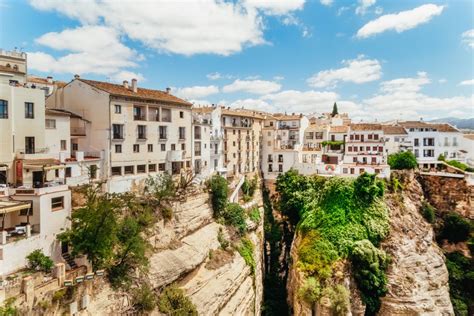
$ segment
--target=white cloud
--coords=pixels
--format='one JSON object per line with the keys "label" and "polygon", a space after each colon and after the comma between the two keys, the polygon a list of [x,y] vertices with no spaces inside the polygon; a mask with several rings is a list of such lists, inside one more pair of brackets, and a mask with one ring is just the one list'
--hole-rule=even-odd
{"label": "white cloud", "polygon": [[256,94],[266,94],[275,92],[281,90],[281,84],[272,81],[258,80],[243,80],[237,79],[232,83],[223,87],[222,91],[226,93],[240,92],[244,92]]}
{"label": "white cloud", "polygon": [[438,80],[438,83],[443,84],[447,82],[447,79],[443,78],[442,78]]}
{"label": "white cloud", "polygon": [[127,68],[132,68],[137,66],[136,62],[144,59],[141,55],[121,43],[118,32],[112,28],[101,26],[85,26],[72,29],[67,29],[61,32],[53,32],[45,34],[35,40],[39,44],[57,50],[66,52],[63,56],[57,57],[41,52],[29,52],[28,56],[29,68],[44,72],[83,74],[96,74],[109,76],[112,80],[118,80],[128,73],[142,79],[144,77],[140,74],[131,73]]}
{"label": "white cloud", "polygon": [[281,75],[277,76],[274,76],[273,79],[277,81],[280,81],[284,79],[284,76],[279,76]]}
{"label": "white cloud", "polygon": [[304,7],[305,0],[245,0],[245,6],[255,8],[262,10],[269,15],[285,15],[293,11],[300,10]]}
{"label": "white cloud", "polygon": [[320,3],[323,5],[328,6],[332,5],[333,1],[334,0],[320,0]]}
{"label": "white cloud", "polygon": [[211,85],[209,86],[196,86],[180,88],[173,88],[174,94],[182,98],[189,99],[199,99],[211,95],[219,93],[219,89],[217,86]]}
{"label": "white cloud", "polygon": [[356,36],[359,38],[365,38],[390,30],[394,30],[399,33],[413,28],[421,24],[429,22],[433,17],[441,14],[445,6],[440,6],[432,4],[425,4],[411,10],[404,11],[394,14],[389,14],[381,16],[378,18],[369,22],[359,29]]}
{"label": "white cloud", "polygon": [[461,38],[462,36],[462,42],[468,46],[472,48],[474,48],[474,29],[470,29],[462,33]]}
{"label": "white cloud", "polygon": [[308,90],[310,91],[286,90],[278,93],[265,95],[260,98],[270,103],[277,112],[301,112],[305,113],[314,112],[327,111],[339,97],[337,93],[333,92]]}
{"label": "white cloud", "polygon": [[237,108],[242,108],[257,110],[262,111],[266,111],[270,112],[274,111],[274,107],[267,102],[261,99],[255,99],[250,98],[246,99],[240,99],[233,102],[229,104],[230,107]]}
{"label": "white cloud", "polygon": [[342,64],[346,67],[321,71],[311,77],[307,80],[308,84],[313,87],[321,87],[334,86],[340,81],[357,83],[358,84],[378,80],[381,76],[381,66],[378,60],[374,59],[366,59],[362,54],[355,59],[342,61]]}
{"label": "white cloud", "polygon": [[358,15],[363,15],[367,13],[367,9],[372,6],[376,3],[376,0],[359,0],[358,2],[358,6],[356,7],[355,12]]}
{"label": "white cloud", "polygon": [[474,85],[474,79],[469,79],[471,80],[465,80],[459,83],[459,85]]}
{"label": "white cloud", "polygon": [[441,117],[445,116],[454,111],[462,111],[468,117],[473,116],[474,100],[474,95],[468,96],[436,97],[426,95],[421,91],[423,87],[431,82],[425,72],[419,72],[416,77],[401,78],[383,82],[381,83],[379,93],[369,98],[363,100],[364,109],[374,117],[381,119],[417,119],[421,117],[426,118]]}
{"label": "white cloud", "polygon": [[235,76],[228,74],[222,74],[218,72],[213,72],[215,73],[210,73],[205,76],[210,80],[228,79],[233,79]]}
{"label": "white cloud", "polygon": [[305,0],[264,0],[242,0],[234,2],[214,0],[188,1],[137,1],[94,0],[74,1],[52,0],[29,0],[36,9],[51,11],[57,11],[71,18],[78,20],[84,25],[105,25],[111,27],[132,39],[160,52],[167,52],[186,55],[201,54],[209,54],[228,55],[242,51],[245,47],[266,44],[263,35],[263,15],[281,15],[288,14],[303,7]]}
{"label": "white cloud", "polygon": [[126,81],[131,82],[131,79],[136,79],[139,81],[145,81],[145,79],[141,73],[136,73],[131,71],[125,70],[112,74],[112,75],[108,77],[113,81],[116,82],[121,83],[125,80],[128,80]]}

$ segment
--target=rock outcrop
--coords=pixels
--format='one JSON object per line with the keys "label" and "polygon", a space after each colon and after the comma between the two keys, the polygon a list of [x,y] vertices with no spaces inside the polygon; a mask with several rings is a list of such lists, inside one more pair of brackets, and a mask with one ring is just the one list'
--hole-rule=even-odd
{"label": "rock outcrop", "polygon": [[404,182],[405,187],[402,193],[389,195],[386,199],[390,214],[390,233],[387,239],[383,242],[382,247],[393,259],[387,271],[388,285],[388,294],[382,298],[382,304],[379,315],[420,315],[424,314],[439,315],[454,315],[449,295],[448,272],[444,262],[444,256],[435,241],[432,226],[428,224],[420,214],[419,210],[423,193],[420,185],[412,173],[408,173]]}

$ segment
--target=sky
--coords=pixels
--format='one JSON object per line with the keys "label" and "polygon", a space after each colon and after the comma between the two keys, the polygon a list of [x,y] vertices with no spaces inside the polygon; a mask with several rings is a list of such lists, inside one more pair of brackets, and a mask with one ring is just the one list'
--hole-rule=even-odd
{"label": "sky", "polygon": [[17,48],[28,53],[29,74],[44,76],[52,75],[56,80],[70,81],[76,73],[83,78],[121,83],[137,77],[139,87],[163,90],[170,86],[172,93],[199,105],[217,104],[276,112],[317,113],[330,111],[336,101],[341,112],[347,112],[356,120],[362,121],[454,117],[465,118],[474,117],[474,0],[399,0],[233,0],[118,0],[0,0],[0,48],[10,50]]}

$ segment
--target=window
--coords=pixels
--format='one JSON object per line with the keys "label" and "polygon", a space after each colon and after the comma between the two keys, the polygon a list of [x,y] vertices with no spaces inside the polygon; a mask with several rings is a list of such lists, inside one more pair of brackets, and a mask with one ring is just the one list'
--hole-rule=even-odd
{"label": "window", "polygon": [[122,153],[122,145],[118,144],[116,145],[115,146],[115,153]]}
{"label": "window", "polygon": [[434,138],[424,138],[423,141],[423,145],[426,146],[434,146],[435,140],[434,142]]}
{"label": "window", "polygon": [[97,165],[91,165],[89,169],[89,174],[91,179],[96,179],[97,177]]}
{"label": "window", "polygon": [[67,144],[66,140],[60,140],[60,147],[62,151],[68,150],[67,149]]}
{"label": "window", "polygon": [[269,164],[268,167],[268,172],[273,172],[272,168],[272,164]]}
{"label": "window", "polygon": [[134,120],[145,120],[145,117],[144,112],[142,108],[137,106],[134,106],[133,108]]}
{"label": "window", "polygon": [[181,150],[185,150],[186,147],[184,146],[187,144],[183,143],[181,145]]}
{"label": "window", "polygon": [[423,156],[426,157],[434,157],[434,150],[432,149],[426,149],[424,150],[423,151]]}
{"label": "window", "polygon": [[138,125],[137,128],[137,138],[142,140],[146,139],[146,126],[144,125]]}
{"label": "window", "polygon": [[66,178],[70,178],[72,174],[72,172],[71,167],[67,167],[66,169],[65,167],[65,176]]}
{"label": "window", "polygon": [[281,163],[279,166],[279,172],[283,172],[283,166]]}
{"label": "window", "polygon": [[25,153],[28,154],[34,154],[35,152],[35,137],[25,137]]}
{"label": "window", "polygon": [[171,150],[174,151],[176,150],[176,145],[175,144],[171,144]]}
{"label": "window", "polygon": [[156,172],[156,164],[149,164],[148,167],[148,171],[151,172]]}
{"label": "window", "polygon": [[148,144],[147,148],[148,146],[148,152],[153,152],[153,144]]}
{"label": "window", "polygon": [[56,211],[59,210],[64,209],[64,196],[60,196],[62,197],[55,197],[51,199],[51,207],[52,211]]}
{"label": "window", "polygon": [[133,152],[135,153],[139,153],[139,148],[140,148],[139,144],[134,144],[133,147]]}
{"label": "window", "polygon": [[137,173],[146,173],[146,165],[137,165]]}
{"label": "window", "polygon": [[419,146],[419,140],[420,139],[416,138],[414,140],[414,146]]}
{"label": "window", "polygon": [[278,157],[278,162],[283,162],[283,155],[279,154]]}
{"label": "window", "polygon": [[162,140],[166,140],[167,138],[167,127],[165,126],[159,126],[159,139]]}
{"label": "window", "polygon": [[415,149],[414,152],[415,157],[418,158],[419,156],[419,150],[417,149]]}
{"label": "window", "polygon": [[378,134],[374,134],[374,140],[378,140],[379,139],[379,135]]}
{"label": "window", "polygon": [[124,174],[134,174],[134,166],[125,166],[124,169]]}
{"label": "window", "polygon": [[165,163],[159,163],[158,166],[158,170],[161,171],[165,171],[165,165],[166,167]]}
{"label": "window", "polygon": [[34,118],[34,103],[29,102],[25,102],[25,118],[32,119]]}
{"label": "window", "polygon": [[161,151],[166,151],[166,144],[161,144]]}
{"label": "window", "polygon": [[8,101],[4,100],[0,100],[0,119],[7,119],[8,117]]}
{"label": "window", "polygon": [[165,122],[171,122],[171,110],[169,109],[162,108],[161,111],[162,117],[162,121]]}
{"label": "window", "polygon": [[113,167],[112,166],[111,171],[112,176],[118,176],[122,175],[122,167]]}
{"label": "window", "polygon": [[185,138],[185,127],[179,127],[179,138],[180,140],[184,140]]}
{"label": "window", "polygon": [[185,112],[181,111],[179,113],[180,118],[184,118],[184,113]]}
{"label": "window", "polygon": [[46,119],[45,121],[45,125],[46,129],[55,129],[56,127],[56,120],[54,119]]}
{"label": "window", "polygon": [[372,138],[372,134],[368,134],[368,139],[371,140]]}
{"label": "window", "polygon": [[122,113],[121,109],[121,105],[116,105],[114,106],[115,112],[116,114],[120,114]]}
{"label": "window", "polygon": [[72,143],[72,150],[74,151],[78,151],[78,144],[76,143]]}
{"label": "window", "polygon": [[112,125],[113,131],[113,139],[119,139],[117,140],[123,139],[123,125],[121,124],[114,124]]}

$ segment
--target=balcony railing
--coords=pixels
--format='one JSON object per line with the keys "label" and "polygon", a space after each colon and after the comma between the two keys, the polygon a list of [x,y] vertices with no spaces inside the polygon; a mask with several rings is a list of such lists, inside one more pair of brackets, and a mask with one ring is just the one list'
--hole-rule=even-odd
{"label": "balcony railing", "polygon": [[17,152],[19,154],[44,154],[49,152],[49,148],[27,148],[25,149],[18,149]]}
{"label": "balcony railing", "polygon": [[136,120],[145,121],[146,119],[146,118],[145,114],[135,114],[134,116],[134,120]]}
{"label": "balcony railing", "polygon": [[195,156],[201,156],[201,151],[196,151],[194,152]]}
{"label": "balcony railing", "polygon": [[123,140],[124,138],[123,134],[115,133],[113,135],[113,139],[116,140]]}

